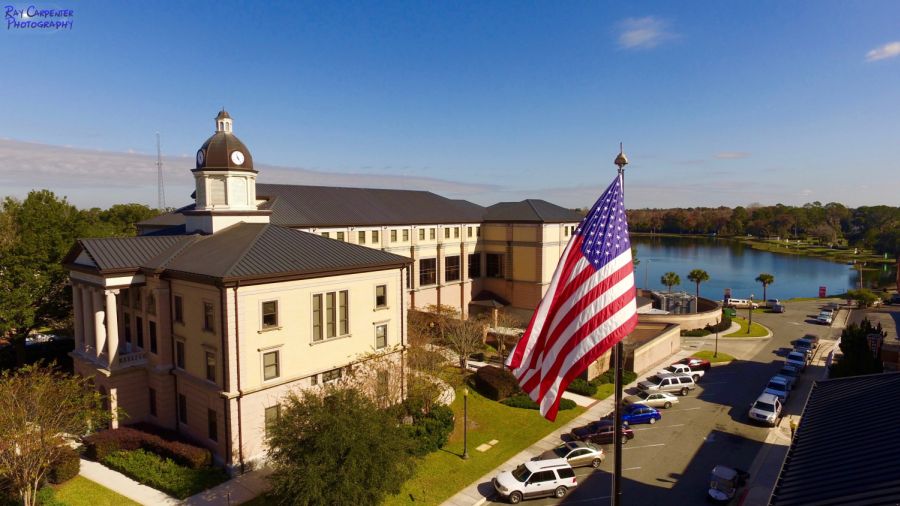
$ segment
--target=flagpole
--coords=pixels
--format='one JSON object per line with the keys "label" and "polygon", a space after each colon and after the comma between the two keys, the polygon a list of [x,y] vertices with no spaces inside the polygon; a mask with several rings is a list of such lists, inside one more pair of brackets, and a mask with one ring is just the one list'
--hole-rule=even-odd
{"label": "flagpole", "polygon": [[[614,394],[614,463],[613,484],[611,498],[613,506],[621,506],[622,492],[621,486],[622,466],[622,406],[623,384],[624,350],[623,339],[615,344],[613,357],[615,371]],[[628,162],[623,151],[622,145],[620,142],[620,152],[614,162],[618,167],[620,190],[624,195],[624,168]]]}

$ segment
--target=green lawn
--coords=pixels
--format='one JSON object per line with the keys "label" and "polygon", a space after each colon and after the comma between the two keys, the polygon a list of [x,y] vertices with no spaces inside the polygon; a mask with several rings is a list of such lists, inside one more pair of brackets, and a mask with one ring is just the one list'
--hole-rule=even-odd
{"label": "green lawn", "polygon": [[[400,494],[390,497],[384,503],[388,505],[424,504],[439,504],[480,477],[551,432],[558,431],[559,427],[584,411],[581,407],[559,412],[556,422],[548,422],[535,410],[512,408],[485,398],[470,388],[468,402],[468,460],[460,459],[463,452],[463,402],[462,387],[459,387],[452,408],[456,416],[456,426],[444,448],[426,456],[418,462],[416,475],[405,484]],[[477,451],[475,447],[495,439],[500,441],[486,452]]]}
{"label": "green lawn", "polygon": [[612,383],[605,383],[599,385],[596,393],[592,397],[599,400],[602,400],[607,398],[613,394],[616,386]]}
{"label": "green lawn", "polygon": [[76,477],[55,488],[55,499],[68,506],[124,506],[139,505],[139,503],[133,501],[94,482],[80,476]]}
{"label": "green lawn", "polygon": [[766,336],[768,332],[765,327],[757,323],[752,323],[749,334],[747,326],[748,322],[746,319],[738,317],[731,320],[740,325],[740,329],[733,333],[725,335],[724,337],[736,338],[747,337],[761,337]]}
{"label": "green lawn", "polygon": [[702,350],[694,353],[692,356],[698,358],[709,360],[711,363],[726,362],[734,361],[734,357],[726,353],[722,352],[718,352],[716,357],[714,357],[714,351],[710,350]]}

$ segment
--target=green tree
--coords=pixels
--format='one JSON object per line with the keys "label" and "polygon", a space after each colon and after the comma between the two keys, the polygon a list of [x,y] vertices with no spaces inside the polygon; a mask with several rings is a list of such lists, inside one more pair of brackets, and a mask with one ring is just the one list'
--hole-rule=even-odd
{"label": "green tree", "polygon": [[672,272],[666,272],[660,279],[660,283],[668,287],[668,292],[671,293],[672,286],[681,285],[680,277],[676,273]]}
{"label": "green tree", "polygon": [[900,292],[900,227],[895,226],[888,230],[883,231],[877,235],[875,243],[876,250],[881,253],[887,254],[895,258],[896,289]]}
{"label": "green tree", "polygon": [[0,377],[0,464],[0,480],[11,494],[18,496],[26,506],[34,506],[37,502],[37,493],[47,477],[50,468],[67,448],[71,438],[77,439],[102,425],[109,419],[108,411],[103,409],[101,396],[92,386],[87,378],[62,374],[46,366],[34,365],[24,367],[14,372],[6,371]]}
{"label": "green tree", "polygon": [[883,338],[885,334],[880,324],[874,327],[868,319],[864,319],[859,326],[853,323],[842,331],[841,337],[840,348],[843,356],[834,364],[830,367],[829,376],[835,378],[879,373],[883,372],[883,364],[878,356],[874,354],[869,345],[868,336],[879,333]]}
{"label": "green tree", "polygon": [[763,288],[763,301],[767,301],[767,288],[770,284],[774,283],[775,279],[773,275],[766,273],[762,273],[754,280],[762,284]]}
{"label": "green tree", "polygon": [[687,276],[688,280],[695,283],[696,287],[696,297],[699,299],[699,288],[701,283],[710,280],[709,274],[705,270],[699,269],[693,269]]}
{"label": "green tree", "polygon": [[859,303],[860,307],[868,307],[882,298],[868,289],[852,289],[847,291],[847,298],[850,300],[855,300]]}
{"label": "green tree", "polygon": [[355,389],[337,386],[319,390],[306,390],[290,393],[282,401],[279,419],[268,428],[269,459],[274,472],[270,477],[273,500],[279,504],[311,506],[342,504],[380,504],[387,495],[398,493],[403,483],[411,476],[414,469],[411,441],[390,411],[380,409],[367,397]]}

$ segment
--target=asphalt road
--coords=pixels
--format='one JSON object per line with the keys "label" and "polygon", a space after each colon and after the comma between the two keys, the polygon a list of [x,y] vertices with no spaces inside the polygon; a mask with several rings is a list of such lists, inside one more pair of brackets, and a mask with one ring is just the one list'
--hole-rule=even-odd
{"label": "asphalt road", "polygon": [[[710,470],[718,463],[748,470],[764,444],[770,428],[748,424],[746,415],[749,406],[761,392],[769,378],[781,367],[782,357],[791,341],[808,333],[818,335],[822,340],[837,339],[841,330],[812,323],[820,304],[816,301],[790,303],[783,314],[753,314],[754,319],[770,328],[774,336],[768,339],[736,340],[719,338],[719,349],[742,359],[725,366],[714,367],[701,379],[697,388],[672,408],[662,411],[663,418],[654,425],[635,425],[636,437],[625,446],[623,452],[622,505],[671,504],[704,504]],[[606,460],[599,470],[584,468],[575,470],[580,484],[562,500],[540,499],[528,501],[528,505],[572,504],[603,504],[611,499],[612,445],[608,445]],[[785,414],[796,415],[801,412],[814,376],[820,376],[823,371],[809,368],[786,404]],[[713,349],[713,338],[686,341],[685,348]],[[830,347],[827,340],[822,347]]]}

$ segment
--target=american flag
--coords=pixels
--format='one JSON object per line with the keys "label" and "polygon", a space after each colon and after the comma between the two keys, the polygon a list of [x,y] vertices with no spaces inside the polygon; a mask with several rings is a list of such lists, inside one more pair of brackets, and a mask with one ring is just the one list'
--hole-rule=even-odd
{"label": "american flag", "polygon": [[632,258],[623,197],[622,180],[621,175],[612,182],[577,228],[562,255],[549,287],[523,336],[506,361],[522,388],[540,407],[541,414],[551,421],[555,420],[562,394],[570,383],[592,363],[635,328],[637,319]]}

